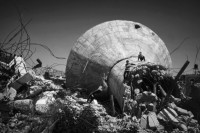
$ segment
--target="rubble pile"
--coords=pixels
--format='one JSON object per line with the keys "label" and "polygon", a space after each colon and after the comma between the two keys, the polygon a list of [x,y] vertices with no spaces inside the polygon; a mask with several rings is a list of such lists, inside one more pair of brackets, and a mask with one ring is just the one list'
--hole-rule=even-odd
{"label": "rubble pile", "polygon": [[[40,76],[35,75],[32,79],[19,88],[19,91],[15,91],[15,94],[12,100],[11,100],[4,95],[0,105],[7,108],[7,110],[1,110],[2,113],[1,118],[1,126],[0,128],[1,132],[35,132],[63,132],[61,131],[70,132],[106,132],[113,132],[123,130],[122,125],[120,128],[118,123],[124,123],[119,119],[111,116],[107,114],[106,109],[100,104],[94,101],[91,104],[87,103],[87,99],[82,98],[77,95],[77,93],[73,93],[69,91],[64,90],[61,86],[55,85],[51,80],[47,80]],[[128,130],[127,126],[124,127]],[[7,115],[7,117],[3,116]]]}
{"label": "rubble pile", "polygon": [[106,132],[110,133],[117,132],[125,132],[137,131],[136,128],[137,124],[132,120],[125,117],[123,118],[125,119],[121,118],[113,117],[107,114],[105,109],[102,105],[98,104],[92,104],[86,107],[85,108],[80,116],[80,120],[78,124],[80,125],[81,129],[82,131],[91,132],[97,132],[101,133]]}
{"label": "rubble pile", "polygon": [[[79,97],[79,93],[73,93],[69,91],[65,91],[62,87],[54,84],[51,80],[47,80],[40,76],[35,75],[29,82],[25,83],[25,86],[20,87],[20,91],[16,93],[16,94],[13,100],[9,100],[4,98],[1,102],[1,107],[4,103],[4,107],[8,107],[8,109],[3,111],[1,109],[1,127],[0,125],[1,132],[36,132],[71,132],[124,132],[137,131],[138,127],[137,128],[138,124],[135,118],[133,122],[132,117],[124,116],[126,117],[113,117],[109,115],[104,107],[95,100],[91,104],[87,103],[87,99]],[[5,113],[8,116],[5,119]]]}
{"label": "rubble pile", "polygon": [[[156,102],[157,100],[157,96],[160,97],[161,97],[163,92],[162,91],[158,89],[156,92],[154,85],[155,84],[156,85],[158,83],[162,85],[164,90],[167,93],[169,93],[172,86],[168,85],[171,84],[172,84],[172,80],[171,76],[167,73],[166,69],[162,66],[153,64],[154,63],[141,63],[137,65],[131,63],[127,63],[129,64],[126,64],[126,69],[124,73],[124,84],[125,88],[124,99],[124,111],[129,113],[130,114],[131,113],[133,109],[132,108],[135,104],[135,100],[139,100],[136,102],[142,103],[144,102],[149,103]],[[145,94],[145,93],[137,95],[137,94],[141,92],[154,92],[150,94],[156,94],[155,96],[151,96],[151,98],[149,99],[147,98],[149,94]]]}
{"label": "rubble pile", "polygon": [[58,121],[60,112],[59,113],[58,107],[60,107],[60,103],[55,100],[56,96],[55,96],[60,89],[60,87],[56,86],[51,82],[44,80],[35,76],[35,80],[31,80],[31,81],[26,83],[21,87],[17,90],[14,89],[16,88],[11,88],[15,91],[9,91],[10,88],[5,86],[5,88],[1,88],[2,93],[1,94],[2,97],[0,103],[0,119],[1,124],[0,129],[0,131],[4,133],[5,132],[21,132],[19,133],[25,132],[23,133],[32,132],[40,132],[45,131],[54,124],[54,122]]}
{"label": "rubble pile", "polygon": [[[184,102],[190,100],[184,95],[183,90],[180,85],[178,85],[172,76],[168,75],[165,68],[161,66],[150,63],[146,64],[139,65],[131,64],[127,63],[124,75],[124,83],[125,87],[124,100],[124,112],[132,116],[136,116],[140,121],[140,127],[144,129],[150,129],[154,131],[165,131],[172,132],[176,129],[177,130],[188,132],[186,131],[194,130],[199,133],[198,116],[194,117],[193,113],[195,114],[197,113],[190,109],[189,110],[185,110],[182,105],[186,103]],[[177,99],[174,95],[179,97]]]}
{"label": "rubble pile", "polygon": [[[85,132],[92,133],[127,133],[138,132],[142,133],[149,132],[171,133],[186,132],[200,132],[199,102],[184,95],[182,87],[178,83],[168,72],[167,68],[171,66],[171,59],[167,49],[161,39],[152,31],[143,25],[138,23],[126,21],[111,21],[95,27],[84,34],[77,42],[70,54],[66,69],[66,85],[72,88],[64,88],[65,79],[59,76],[50,77],[50,70],[46,69],[38,71],[38,68],[42,66],[42,62],[37,58],[38,64],[29,69],[26,64],[26,59],[30,58],[31,49],[29,48],[27,54],[23,53],[26,49],[17,52],[18,47],[24,48],[23,42],[15,45],[11,43],[10,51],[11,55],[3,50],[7,47],[4,43],[4,49],[0,50],[0,133],[14,132],[15,133],[58,133],[62,132],[73,133],[81,133]],[[97,100],[99,94],[99,100],[103,92],[110,96],[110,100],[106,103]],[[137,59],[137,53],[143,49],[144,61]],[[194,110],[185,107],[186,103],[190,103],[194,101],[197,103],[190,105]],[[24,30],[26,31],[25,27],[22,25],[21,29],[15,36]],[[102,83],[100,79],[103,72],[105,74]],[[128,59],[133,63],[124,64]],[[14,45],[16,48],[15,53],[12,52]],[[26,45],[30,47],[30,43],[28,40]],[[27,33],[27,40],[31,39]],[[37,44],[47,49],[49,48],[39,44]],[[16,53],[22,53],[22,55],[16,55]],[[146,54],[150,58],[144,58]],[[84,86],[87,90],[80,88]],[[44,74],[39,76],[37,73]],[[120,108],[118,113],[117,106]],[[73,86],[79,86],[79,89]],[[9,58],[5,55],[9,54]],[[97,32],[92,32],[98,30]]]}
{"label": "rubble pile", "polygon": [[56,118],[50,117],[43,117],[39,115],[24,114],[20,113],[16,113],[14,116],[10,117],[8,122],[5,123],[4,120],[1,124],[0,128],[2,133],[9,132],[22,133],[35,132],[41,132],[46,130],[46,128],[52,125],[55,120],[56,122]]}
{"label": "rubble pile", "polygon": [[139,128],[139,124],[136,118],[133,119],[132,117],[126,115],[122,116],[114,117],[108,114],[104,106],[100,104],[96,101],[94,101],[90,104],[86,103],[86,99],[79,98],[75,98],[68,96],[67,95],[67,99],[69,99],[69,102],[68,100],[64,102],[65,104],[63,110],[64,115],[63,116],[61,120],[57,124],[54,132],[63,132],[61,131],[70,132],[75,132],[79,133],[86,132],[94,132],[101,133],[108,132],[106,133],[123,132],[136,132]]}
{"label": "rubble pile", "polygon": [[[112,116],[108,114],[104,106],[95,100],[91,104],[87,103],[87,99],[82,98],[79,92],[75,92],[67,91],[60,86],[54,84],[51,80],[47,80],[40,76],[35,75],[34,78],[25,84],[25,86],[20,87],[21,91],[18,92],[12,101],[4,97],[1,101],[1,107],[3,106],[5,108],[1,108],[0,131],[3,132],[18,132],[22,133],[29,132],[41,132],[45,133],[54,132],[54,133],[61,132],[97,132],[101,133],[106,132],[110,133],[119,132],[152,132],[156,129],[152,129],[147,126],[143,127],[144,123],[148,126],[148,122],[144,115],[140,118],[136,116],[132,116],[131,114],[125,113],[122,115]],[[173,127],[169,125],[163,125],[169,128],[170,126],[170,131],[179,132],[179,129]],[[198,125],[195,122],[189,124],[194,127],[194,123],[198,130]],[[160,132],[166,131],[162,128],[161,128]],[[151,112],[149,115],[156,115]]]}

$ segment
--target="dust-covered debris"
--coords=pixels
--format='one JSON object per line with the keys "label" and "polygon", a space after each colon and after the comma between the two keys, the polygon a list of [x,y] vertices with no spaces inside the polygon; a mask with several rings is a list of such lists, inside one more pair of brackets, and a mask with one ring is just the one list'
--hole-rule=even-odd
{"label": "dust-covered debris", "polygon": [[[37,58],[38,64],[31,69],[27,70],[26,60],[30,58],[33,53],[30,49],[30,45],[39,45],[49,50],[52,55],[55,56],[48,47],[40,44],[31,44],[29,36],[23,23],[19,31],[6,43],[1,43],[0,58],[0,132],[4,133],[8,132],[23,133],[36,133],[40,132],[45,133],[58,133],[62,132],[73,133],[81,133],[85,132],[92,133],[128,133],[137,132],[141,133],[150,132],[158,132],[162,133],[171,132],[175,133],[182,132],[199,132],[199,115],[200,109],[195,104],[191,104],[192,109],[184,108],[191,103],[195,103],[193,98],[188,97],[184,95],[182,87],[168,72],[167,67],[171,66],[171,59],[165,46],[158,36],[151,36],[151,30],[142,25],[138,27],[138,23],[114,21],[110,24],[124,23],[126,27],[130,27],[129,23],[133,24],[134,30],[140,29],[140,32],[149,37],[150,41],[156,41],[154,47],[161,48],[165,55],[161,56],[163,54],[153,49],[152,54],[147,51],[142,52],[146,55],[151,54],[151,62],[145,62],[150,59],[146,56],[144,60],[140,60],[132,56],[124,58],[125,53],[139,52],[140,47],[128,47],[132,49],[127,51],[127,47],[124,47],[125,51],[121,50],[121,42],[112,46],[116,47],[105,51],[109,53],[105,55],[103,47],[98,54],[94,53],[97,51],[89,52],[82,52],[90,54],[92,62],[88,59],[76,55],[75,52],[83,51],[75,49],[71,56],[75,58],[70,58],[69,63],[66,69],[68,83],[76,84],[77,86],[69,88],[65,88],[64,84],[66,79],[57,75],[52,76],[52,72],[47,68],[42,70],[42,62]],[[16,44],[10,43],[21,31],[25,31],[27,39],[27,43],[21,43],[22,39]],[[134,40],[136,36],[143,43],[147,43],[147,45],[140,45],[146,47],[151,48],[148,41],[141,35],[135,36],[131,34],[139,32],[131,32],[130,37]],[[100,46],[107,48],[106,42],[116,42],[116,40],[127,40],[122,36],[111,36],[110,41],[106,41]],[[112,95],[112,103],[104,97],[99,100],[97,95],[103,93]],[[114,57],[112,53],[113,49],[118,50],[123,53],[120,58],[118,56]],[[93,90],[99,90],[92,93],[78,84],[78,82]],[[102,29],[112,32],[113,31],[104,24]],[[102,73],[107,74],[103,76],[103,82],[99,80]],[[76,60],[85,65],[77,65]],[[160,62],[161,65],[157,65],[157,57]],[[92,59],[93,55],[101,55]],[[9,53],[4,50],[9,47]],[[15,55],[20,52],[23,55]],[[104,35],[100,41],[104,40]],[[22,47],[21,51],[17,48]],[[76,66],[71,70],[71,69],[73,65]],[[28,50],[24,48],[29,46]],[[125,61],[129,63],[124,65]],[[90,83],[94,85],[89,87]],[[95,85],[100,87],[97,89]],[[93,62],[96,59],[97,63]],[[130,65],[128,60],[130,58]],[[39,67],[41,71],[37,70]],[[102,85],[98,85],[102,82]],[[113,95],[116,99],[114,100]]]}
{"label": "dust-covered debris", "polygon": [[[38,76],[31,70],[31,79],[23,83],[23,85],[18,88],[10,87],[10,83],[19,79],[9,78],[1,83],[1,96],[0,109],[1,113],[0,126],[1,132],[42,132],[46,133],[55,132],[53,133],[62,132],[93,132],[102,133],[106,132],[110,133],[119,132],[119,133],[126,132],[167,132],[194,131],[199,132],[199,128],[198,121],[194,120],[192,112],[183,109],[177,106],[181,103],[182,99],[178,99],[171,95],[167,103],[162,104],[167,97],[163,84],[156,84],[152,90],[132,90],[129,80],[133,81],[132,78],[138,78],[138,81],[134,80],[135,84],[140,84],[146,81],[141,79],[141,76],[148,67],[152,74],[145,77],[151,76],[152,82],[165,79],[164,72],[166,71],[158,69],[159,67],[151,65],[147,66],[144,65],[140,67],[145,69],[138,69],[132,73],[134,76],[124,81],[126,88],[124,96],[125,100],[123,113],[116,112],[116,116],[111,116],[110,105],[109,101],[104,103],[95,99],[90,103],[88,103],[86,93],[82,93],[86,90],[82,88],[72,89],[65,89],[59,85],[54,83],[52,80],[46,79],[42,76]],[[2,74],[0,76],[5,76],[4,72],[1,70]],[[160,92],[157,95],[156,91]],[[25,74],[21,76],[27,75]]]}

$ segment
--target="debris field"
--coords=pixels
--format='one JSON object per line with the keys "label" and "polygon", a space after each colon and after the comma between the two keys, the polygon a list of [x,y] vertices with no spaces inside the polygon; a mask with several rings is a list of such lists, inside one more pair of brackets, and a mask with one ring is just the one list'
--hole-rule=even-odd
{"label": "debris field", "polygon": [[[103,23],[89,30],[77,40],[69,56],[66,68],[65,77],[53,75],[49,75],[49,70],[45,69],[40,74],[38,70],[43,69],[41,59],[36,59],[37,63],[32,67],[27,67],[33,53],[31,46],[30,38],[24,24],[21,21],[21,27],[12,37],[8,36],[1,45],[0,50],[0,133],[39,133],[37,132],[46,133],[81,133],[85,132],[90,133],[146,133],[144,132],[176,133],[183,132],[200,133],[200,108],[198,99],[189,96],[184,93],[184,84],[179,78],[189,63],[185,63],[176,76],[172,75],[168,67],[171,67],[171,58],[165,45],[162,41],[153,31],[141,24],[133,22],[116,20]],[[42,47],[50,51],[55,58],[62,59],[62,57],[56,57],[49,48],[41,44]],[[21,38],[18,43],[10,43],[17,37]],[[192,84],[190,87],[197,88],[200,87]],[[26,33],[20,35],[22,31]],[[153,45],[156,49],[151,49]],[[84,39],[91,39],[86,41]],[[157,48],[162,50],[156,50]]]}

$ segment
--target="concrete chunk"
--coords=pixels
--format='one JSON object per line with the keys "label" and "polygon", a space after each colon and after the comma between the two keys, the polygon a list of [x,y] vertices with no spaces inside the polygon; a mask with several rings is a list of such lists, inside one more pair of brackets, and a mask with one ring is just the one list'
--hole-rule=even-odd
{"label": "concrete chunk", "polygon": [[18,79],[11,83],[10,84],[9,86],[12,87],[17,90],[23,85],[29,81],[30,81],[34,78],[33,77],[31,73],[31,71],[28,72],[22,76],[18,78]]}
{"label": "concrete chunk", "polygon": [[12,87],[9,88],[8,87],[6,92],[4,92],[5,94],[4,95],[10,100],[14,100],[15,96],[16,98],[17,91]]}
{"label": "concrete chunk", "polygon": [[15,109],[23,112],[26,113],[31,112],[29,113],[33,112],[34,109],[33,100],[29,99],[25,99],[21,100],[17,100],[13,102],[14,103],[10,105]]}
{"label": "concrete chunk", "polygon": [[153,129],[158,127],[160,124],[155,113],[156,112],[150,112],[148,115],[148,124],[149,128],[153,128]]}
{"label": "concrete chunk", "polygon": [[53,91],[48,91],[50,92],[45,92],[41,95],[44,95],[37,101],[35,105],[35,109],[38,113],[43,114],[49,114],[53,113],[53,112],[55,109],[53,105],[54,104],[56,100],[55,101],[54,95],[57,93]]}
{"label": "concrete chunk", "polygon": [[142,115],[140,123],[141,128],[142,128],[146,129],[147,127],[147,115]]}

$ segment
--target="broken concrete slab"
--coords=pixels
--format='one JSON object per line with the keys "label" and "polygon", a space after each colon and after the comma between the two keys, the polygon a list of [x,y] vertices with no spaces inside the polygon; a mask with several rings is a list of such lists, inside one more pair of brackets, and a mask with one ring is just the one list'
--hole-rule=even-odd
{"label": "broken concrete slab", "polygon": [[159,112],[162,114],[158,115],[163,117],[161,118],[165,118],[162,120],[170,121],[175,123],[179,123],[179,121],[175,118],[174,114],[169,111],[168,108],[166,108],[161,111]]}
{"label": "broken concrete slab", "polygon": [[35,108],[36,112],[38,112],[40,114],[50,114],[54,112],[55,110],[54,106],[52,105],[54,104],[56,100],[54,96],[55,94],[56,96],[56,92],[54,91],[46,91],[48,92],[44,92],[39,100],[36,101]]}
{"label": "broken concrete slab", "polygon": [[160,124],[158,120],[155,112],[150,112],[148,115],[148,127],[152,129],[156,129]]}
{"label": "broken concrete slab", "polygon": [[21,100],[17,100],[9,103],[9,104],[12,108],[20,111],[24,113],[32,113],[34,111],[34,107],[33,100],[31,99],[25,99]]}
{"label": "broken concrete slab", "polygon": [[31,86],[30,89],[29,94],[31,94],[27,97],[33,97],[40,94],[43,90],[41,86],[35,85],[33,86]]}
{"label": "broken concrete slab", "polygon": [[145,113],[144,115],[142,115],[140,123],[141,128],[142,128],[146,129],[148,124],[148,117]]}
{"label": "broken concrete slab", "polygon": [[2,93],[0,93],[0,102],[3,98],[4,100],[4,94]]}
{"label": "broken concrete slab", "polygon": [[15,88],[17,90],[23,85],[29,81],[31,81],[33,78],[33,71],[28,71],[27,73],[20,77],[16,80],[13,82],[9,84],[9,86]]}
{"label": "broken concrete slab", "polygon": [[9,87],[9,89],[8,87],[4,93],[5,97],[12,101],[12,99],[13,101],[16,96],[17,92],[13,87]]}
{"label": "broken concrete slab", "polygon": [[14,65],[15,69],[15,74],[20,74],[18,75],[22,76],[27,73],[26,66],[26,64],[23,58],[20,56],[15,55],[14,59],[8,64],[10,68]]}

